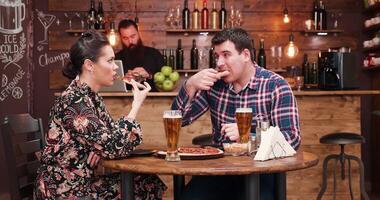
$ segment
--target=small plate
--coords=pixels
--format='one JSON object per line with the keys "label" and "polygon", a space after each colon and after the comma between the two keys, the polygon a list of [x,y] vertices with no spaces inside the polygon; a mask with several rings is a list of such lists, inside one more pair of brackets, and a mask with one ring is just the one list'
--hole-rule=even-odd
{"label": "small plate", "polygon": [[[222,150],[215,148],[213,148],[217,150],[217,152],[215,153],[208,153],[204,154],[194,153],[179,153],[180,158],[183,160],[194,160],[211,159],[220,158],[224,156],[224,152]],[[166,154],[166,151],[158,151],[155,155],[161,158],[165,158]],[[211,148],[213,147],[208,147]],[[200,146],[199,148],[201,148]]]}

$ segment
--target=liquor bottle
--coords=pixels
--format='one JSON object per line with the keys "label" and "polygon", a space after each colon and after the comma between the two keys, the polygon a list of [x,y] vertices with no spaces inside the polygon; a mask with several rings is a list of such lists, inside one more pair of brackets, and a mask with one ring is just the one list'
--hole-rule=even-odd
{"label": "liquor bottle", "polygon": [[191,55],[191,69],[198,69],[198,63],[199,55],[198,50],[196,46],[196,41],[194,38],[192,42]]}
{"label": "liquor bottle", "polygon": [[174,50],[172,49],[170,49],[170,52],[168,62],[169,62],[168,65],[169,66],[173,68],[175,67],[175,61]]}
{"label": "liquor bottle", "polygon": [[208,15],[209,17],[209,12],[207,8],[207,0],[203,0],[203,8],[201,14],[201,28],[204,29],[208,29],[208,23],[209,19]]}
{"label": "liquor bottle", "polygon": [[302,68],[304,79],[304,84],[309,84],[310,82],[309,77],[310,71],[309,73],[310,69],[310,65],[308,61],[308,56],[305,52],[304,56],[303,65],[302,63]]}
{"label": "liquor bottle", "polygon": [[181,70],[185,67],[183,66],[184,60],[184,52],[182,48],[182,43],[181,39],[178,39],[178,45],[176,51],[176,68],[177,70]]}
{"label": "liquor bottle", "polygon": [[218,29],[218,12],[216,8],[216,3],[217,2],[213,1],[213,8],[211,12],[211,28],[214,29]]}
{"label": "liquor bottle", "polygon": [[327,29],[327,16],[326,7],[324,3],[322,2],[324,1],[320,1],[319,4],[319,28],[320,30],[324,30]]}
{"label": "liquor bottle", "polygon": [[164,65],[167,66],[168,66],[168,60],[167,53],[166,49],[163,49],[163,55]]}
{"label": "liquor bottle", "polygon": [[185,0],[184,3],[184,8],[182,12],[182,28],[185,29],[190,29],[190,10],[188,8],[188,0]]}
{"label": "liquor bottle", "polygon": [[87,17],[88,29],[93,29],[95,28],[96,18],[97,13],[95,9],[95,4],[94,0],[91,0],[90,7],[90,9],[89,9]]}
{"label": "liquor bottle", "polygon": [[266,57],[264,47],[264,39],[260,39],[260,46],[258,55],[257,59],[258,61],[258,65],[261,67],[266,68]]}
{"label": "liquor bottle", "polygon": [[194,7],[194,11],[192,13],[192,28],[195,29],[200,29],[200,13],[198,9],[197,1],[195,1]]}
{"label": "liquor bottle", "polygon": [[214,49],[212,46],[209,51],[209,68],[214,68],[215,70],[216,66],[216,59]]}
{"label": "liquor bottle", "polygon": [[98,3],[98,11],[96,17],[95,29],[103,29],[104,31],[105,27],[105,21],[103,8],[103,4],[101,0]]}
{"label": "liquor bottle", "polygon": [[226,28],[227,22],[227,12],[225,8],[225,0],[222,0],[221,3],[221,8],[219,12],[219,28],[222,29]]}
{"label": "liquor bottle", "polygon": [[252,38],[251,43],[252,47],[251,54],[251,59],[253,62],[256,61],[256,51],[254,43],[254,41]]}
{"label": "liquor bottle", "polygon": [[318,83],[319,78],[318,75],[319,71],[318,73],[318,67],[316,62],[313,62],[312,64],[310,76],[309,75],[310,84],[312,84],[316,86]]}
{"label": "liquor bottle", "polygon": [[315,30],[319,29],[319,19],[320,21],[319,16],[320,18],[319,13],[319,9],[317,1],[315,0],[314,3],[312,17],[314,24],[313,23],[314,27]]}

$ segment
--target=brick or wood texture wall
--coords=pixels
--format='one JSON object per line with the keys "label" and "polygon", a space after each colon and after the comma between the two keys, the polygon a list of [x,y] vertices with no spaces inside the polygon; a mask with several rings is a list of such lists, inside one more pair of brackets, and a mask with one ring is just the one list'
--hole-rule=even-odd
{"label": "brick or wood texture wall", "polygon": [[[360,133],[360,96],[338,96],[297,96],[297,101],[299,106],[302,137],[302,144],[300,150],[314,153],[318,155],[320,160],[317,166],[312,168],[288,173],[287,186],[287,199],[293,200],[310,199],[315,199],[320,189],[322,181],[322,166],[323,160],[328,154],[339,153],[340,150],[338,145],[325,145],[319,143],[319,138],[331,132],[342,131]],[[143,145],[150,146],[165,146],[165,136],[162,118],[163,110],[169,109],[172,101],[172,97],[148,97],[140,110],[137,119],[141,122],[144,136]],[[209,113],[207,113],[191,125],[181,129],[179,146],[186,146],[191,145],[191,139],[199,134],[210,133],[211,129],[211,125]],[[132,97],[104,97],[106,105],[112,116],[118,118],[126,113],[130,109]],[[337,179],[337,199],[349,199],[348,178],[344,181]],[[353,163],[353,188],[355,199],[359,199],[359,178],[357,165]],[[329,168],[328,188],[323,199],[332,199],[332,187],[333,183],[332,174],[332,169],[333,165],[331,161]],[[348,145],[346,149],[347,153],[356,155],[360,157],[360,145]],[[161,176],[170,187],[171,185],[171,177]],[[168,200],[171,198],[171,187],[169,191],[166,195]],[[338,176],[340,172],[338,168],[337,172]]]}

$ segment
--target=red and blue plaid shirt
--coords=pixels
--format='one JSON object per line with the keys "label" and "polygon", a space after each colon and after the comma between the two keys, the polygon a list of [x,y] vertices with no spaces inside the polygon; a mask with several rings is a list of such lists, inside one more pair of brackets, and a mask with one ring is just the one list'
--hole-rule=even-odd
{"label": "red and blue plaid shirt", "polygon": [[184,87],[179,91],[179,95],[175,98],[172,105],[172,109],[177,109],[183,112],[182,126],[188,125],[205,113],[206,111],[210,110],[211,114],[213,141],[219,144],[225,140],[223,136],[220,132],[222,124],[229,123],[236,123],[235,118],[235,109],[241,107],[248,107],[252,108],[253,116],[251,132],[255,133],[256,124],[258,119],[262,121],[269,121],[272,126],[278,126],[286,139],[293,148],[297,149],[301,142],[298,110],[296,100],[290,87],[283,77],[277,74],[255,65],[255,75],[240,92],[236,93],[233,89],[232,84],[227,84],[221,80],[217,81],[209,91],[198,91],[189,103],[189,97]]}

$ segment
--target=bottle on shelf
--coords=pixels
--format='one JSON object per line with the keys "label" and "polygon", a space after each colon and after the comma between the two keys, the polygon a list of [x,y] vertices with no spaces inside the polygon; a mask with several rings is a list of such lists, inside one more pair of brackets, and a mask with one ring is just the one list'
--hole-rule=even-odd
{"label": "bottle on shelf", "polygon": [[188,0],[185,0],[184,3],[184,8],[182,12],[182,28],[185,29],[190,29],[190,10],[188,8]]}
{"label": "bottle on shelf", "polygon": [[195,1],[194,5],[194,9],[192,13],[192,28],[195,29],[199,29],[201,28],[200,23],[200,13],[198,9],[197,1]]}
{"label": "bottle on shelf", "polygon": [[207,0],[203,0],[203,8],[201,14],[201,28],[204,29],[208,29],[209,25],[208,27],[209,22],[208,24],[209,18],[209,12],[207,8]]}
{"label": "bottle on shelf", "polygon": [[172,49],[171,48],[169,52],[168,66],[169,66],[173,68],[175,67],[175,61],[174,50]]}
{"label": "bottle on shelf", "polygon": [[167,51],[166,49],[162,49],[162,53],[165,67],[166,66],[168,66],[168,62]]}
{"label": "bottle on shelf", "polygon": [[319,28],[317,29],[322,30],[326,30],[327,28],[327,16],[326,7],[324,3],[322,2],[324,1],[319,1]]}
{"label": "bottle on shelf", "polygon": [[215,0],[213,2],[213,8],[211,12],[211,29],[218,29],[218,12],[216,8],[216,4]]}
{"label": "bottle on shelf", "polygon": [[98,3],[98,9],[96,17],[95,29],[103,29],[104,31],[105,27],[105,20],[103,8],[103,4],[101,0]]}
{"label": "bottle on shelf", "polygon": [[222,29],[226,28],[227,24],[227,12],[225,8],[225,0],[222,0],[221,3],[221,9],[219,11],[219,28]]}
{"label": "bottle on shelf", "polygon": [[251,40],[252,49],[250,53],[251,53],[251,59],[252,61],[256,61],[256,51],[254,43],[254,39]]}
{"label": "bottle on shelf", "polygon": [[309,78],[310,65],[308,61],[308,56],[305,52],[304,57],[304,58],[302,66],[302,72],[304,73],[302,73],[304,77],[304,84],[308,84],[310,83]]}
{"label": "bottle on shelf", "polygon": [[192,41],[192,46],[190,54],[192,55],[190,55],[191,59],[190,57],[191,63],[191,69],[198,69],[198,64],[199,54],[198,50],[196,46],[196,41],[194,38]]}
{"label": "bottle on shelf", "polygon": [[317,87],[319,78],[318,75],[318,67],[316,62],[313,62],[311,68],[311,72],[309,78],[309,83],[315,85],[315,87]]}
{"label": "bottle on shelf", "polygon": [[265,68],[266,70],[266,58],[264,46],[264,39],[260,39],[260,45],[259,52],[257,58],[258,62],[257,64],[261,67]]}
{"label": "bottle on shelf", "polygon": [[313,25],[315,30],[319,29],[319,24],[320,18],[319,20],[320,14],[319,15],[320,10],[319,9],[317,0],[314,1],[312,16],[313,22],[314,24]]}
{"label": "bottle on shelf", "polygon": [[184,69],[184,52],[182,48],[182,40],[180,39],[178,39],[178,45],[176,51],[176,69],[178,70],[180,70]]}
{"label": "bottle on shelf", "polygon": [[209,68],[214,68],[215,70],[216,66],[216,59],[214,49],[212,46],[209,51]]}
{"label": "bottle on shelf", "polygon": [[95,27],[97,13],[95,7],[95,2],[96,1],[92,0],[90,2],[90,8],[88,12],[87,17],[88,29],[94,29]]}

